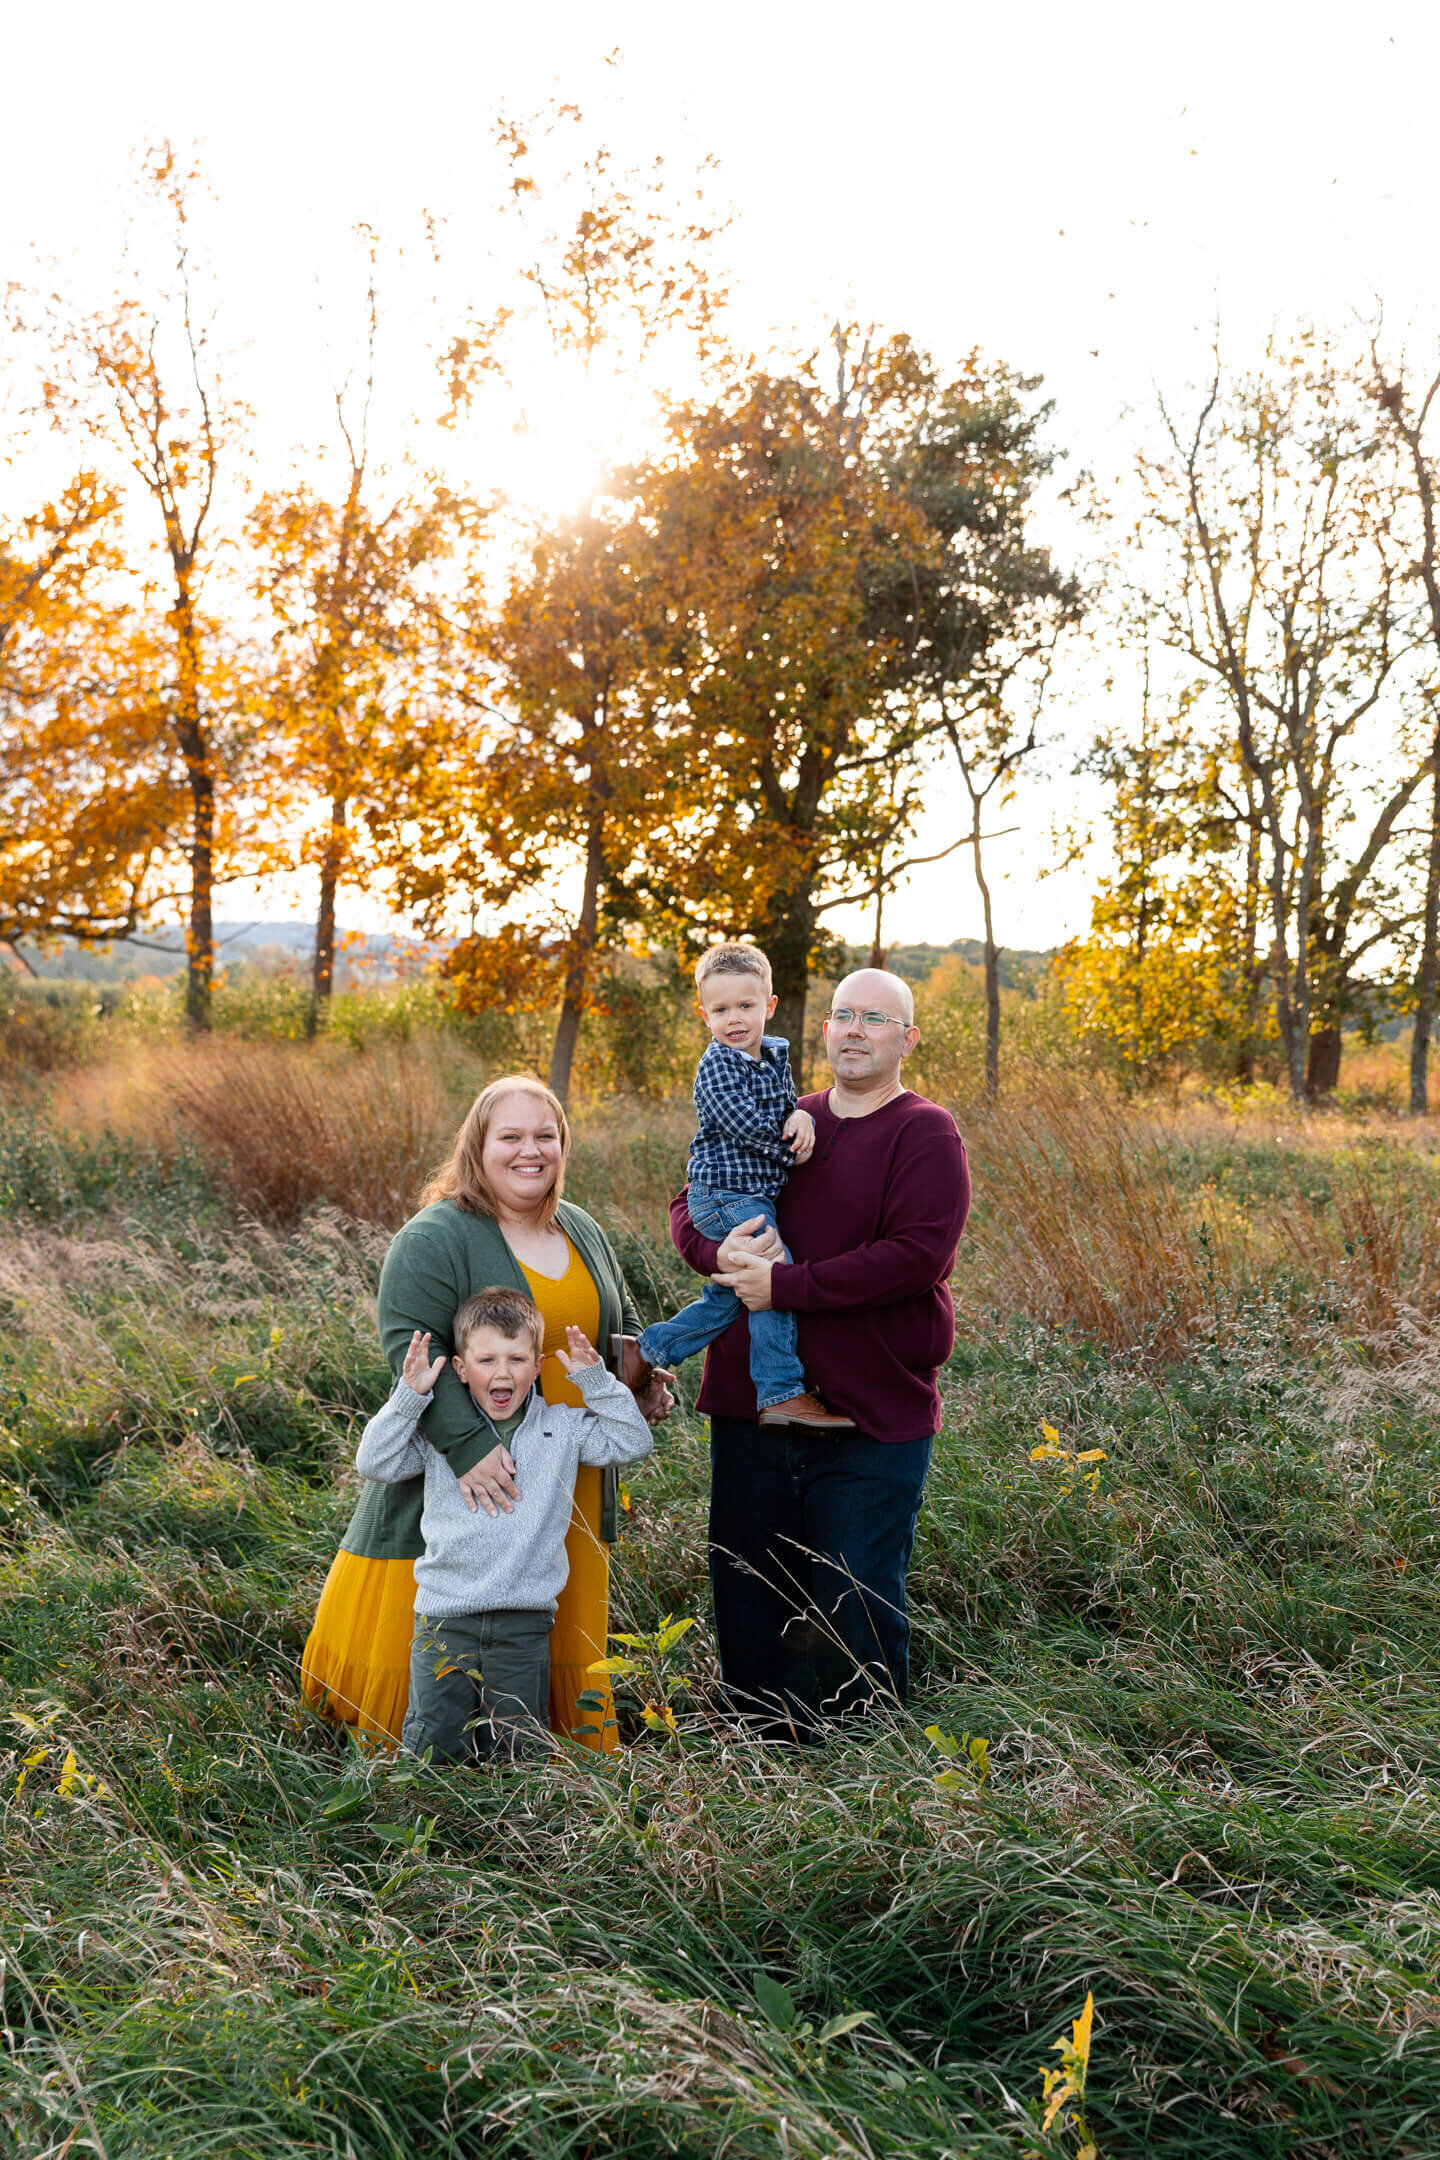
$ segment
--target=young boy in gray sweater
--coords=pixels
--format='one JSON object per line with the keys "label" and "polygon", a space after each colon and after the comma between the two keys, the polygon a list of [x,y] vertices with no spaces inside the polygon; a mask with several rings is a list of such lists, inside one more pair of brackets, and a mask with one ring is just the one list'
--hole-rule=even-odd
{"label": "young boy in gray sweater", "polygon": [[514,1458],[521,1495],[513,1512],[493,1516],[476,1510],[447,1461],[417,1430],[445,1361],[429,1359],[429,1334],[414,1333],[394,1393],[365,1429],[355,1460],[362,1475],[391,1483],[424,1473],[423,1555],[416,1563],[415,1632],[403,1745],[438,1762],[514,1753],[545,1722],[549,1684],[549,1637],[568,1566],[565,1548],[577,1466],[638,1462],[651,1452],[651,1433],[630,1391],[610,1374],[580,1329],[567,1329],[568,1349],[554,1354],[585,1400],[583,1408],[546,1404],[536,1384],[542,1357],[543,1325],[539,1310],[524,1293],[498,1286],[482,1291],[462,1305],[454,1320],[455,1371],[483,1417]]}

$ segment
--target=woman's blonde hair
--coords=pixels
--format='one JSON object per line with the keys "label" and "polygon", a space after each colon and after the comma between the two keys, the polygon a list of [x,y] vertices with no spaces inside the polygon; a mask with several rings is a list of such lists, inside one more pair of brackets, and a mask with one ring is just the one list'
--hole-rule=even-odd
{"label": "woman's blonde hair", "polygon": [[478,1095],[457,1134],[450,1156],[432,1177],[421,1195],[421,1206],[447,1200],[465,1212],[495,1218],[498,1211],[493,1193],[484,1175],[482,1159],[497,1103],[511,1093],[525,1093],[543,1102],[555,1120],[561,1140],[561,1159],[554,1184],[544,1196],[537,1218],[542,1227],[553,1223],[563,1191],[565,1169],[572,1141],[564,1108],[558,1097],[534,1074],[508,1074],[492,1080]]}

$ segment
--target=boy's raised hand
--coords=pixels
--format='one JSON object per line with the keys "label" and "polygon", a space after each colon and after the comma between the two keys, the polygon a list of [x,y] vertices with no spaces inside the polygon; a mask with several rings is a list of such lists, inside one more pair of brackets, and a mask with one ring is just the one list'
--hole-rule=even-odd
{"label": "boy's raised hand", "polygon": [[601,1362],[598,1352],[579,1328],[572,1326],[566,1328],[568,1350],[556,1350],[554,1355],[568,1377],[577,1367],[595,1365]]}
{"label": "boy's raised hand", "polygon": [[806,1111],[797,1107],[786,1121],[782,1129],[782,1136],[790,1143],[796,1163],[802,1163],[808,1160],[814,1149],[816,1128],[813,1117]]}
{"label": "boy's raised hand", "polygon": [[405,1383],[417,1393],[426,1394],[432,1392],[440,1375],[444,1371],[447,1361],[443,1355],[431,1362],[429,1357],[430,1335],[417,1329],[413,1334],[403,1362],[401,1377]]}

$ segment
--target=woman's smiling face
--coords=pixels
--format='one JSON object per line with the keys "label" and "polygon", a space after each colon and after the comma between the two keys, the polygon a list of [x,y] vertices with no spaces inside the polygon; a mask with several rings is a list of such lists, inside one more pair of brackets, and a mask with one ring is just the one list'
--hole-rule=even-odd
{"label": "woman's smiling face", "polygon": [[502,1213],[522,1217],[534,1216],[555,1184],[563,1159],[563,1141],[554,1115],[541,1097],[517,1089],[500,1098],[493,1109],[481,1156],[482,1171]]}

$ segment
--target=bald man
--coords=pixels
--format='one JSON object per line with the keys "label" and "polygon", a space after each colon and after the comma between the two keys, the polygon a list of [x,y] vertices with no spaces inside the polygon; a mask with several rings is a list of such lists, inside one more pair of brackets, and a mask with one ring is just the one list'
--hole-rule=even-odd
{"label": "bald man", "polygon": [[953,1348],[954,1318],[948,1283],[969,1206],[970,1182],[964,1146],[950,1114],[904,1087],[902,1066],[919,1041],[909,986],[889,972],[865,969],[839,983],[824,1028],[833,1085],[801,1100],[817,1124],[814,1153],[790,1174],[778,1203],[779,1234],[755,1220],[717,1245],[693,1230],[683,1191],[671,1205],[672,1238],[688,1265],[735,1288],[746,1310],[794,1310],[803,1367],[830,1406],[853,1420],[856,1431],[827,1435],[759,1424],[748,1362],[748,1329],[738,1321],[710,1347],[698,1404],[711,1419],[710,1571],[723,1676],[731,1699],[764,1737],[814,1740],[832,1716],[868,1710],[880,1695],[903,1704],[909,1688],[909,1636],[905,1581],[940,1408],[937,1373]]}

